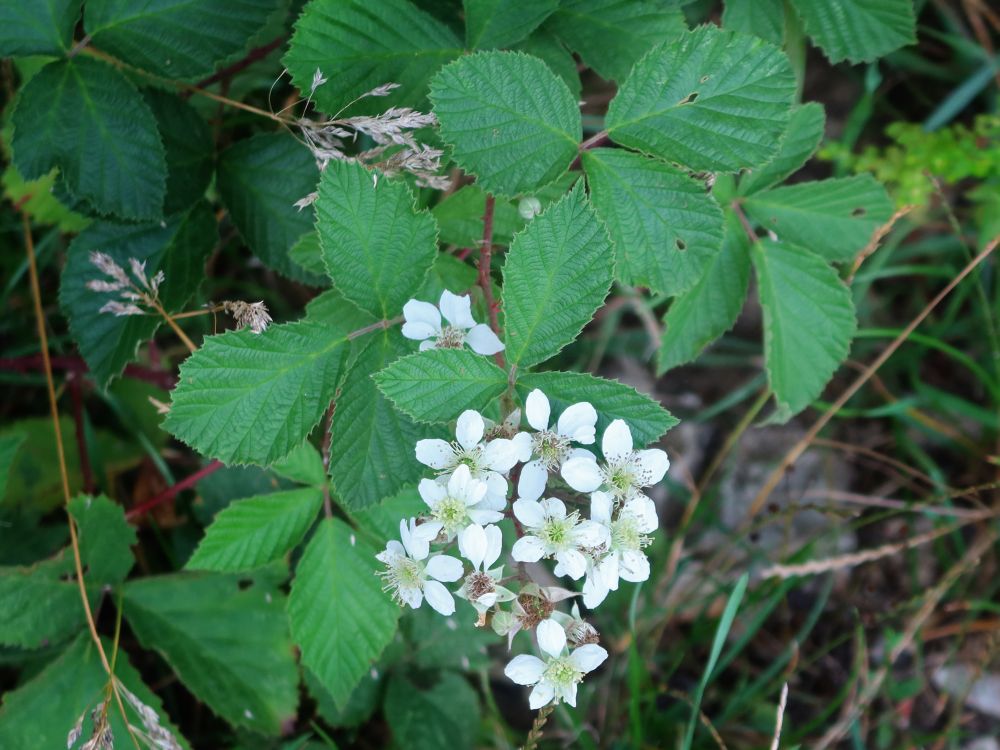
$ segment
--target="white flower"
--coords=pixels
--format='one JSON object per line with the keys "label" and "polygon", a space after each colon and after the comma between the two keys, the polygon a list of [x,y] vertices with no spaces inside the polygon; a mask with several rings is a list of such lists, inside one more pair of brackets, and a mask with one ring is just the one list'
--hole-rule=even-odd
{"label": "white flower", "polygon": [[380,574],[386,582],[384,590],[391,591],[395,599],[415,609],[419,607],[425,597],[432,608],[447,617],[455,612],[455,603],[452,595],[441,582],[454,582],[461,578],[464,570],[462,563],[457,558],[445,555],[437,555],[428,559],[430,541],[436,537],[441,528],[441,523],[433,522],[416,525],[415,519],[410,519],[408,526],[405,520],[400,520],[400,535],[402,543],[391,539],[384,551],[376,555],[377,559],[386,565],[387,569]]}
{"label": "white flower", "polygon": [[566,461],[562,470],[562,478],[574,489],[581,492],[591,492],[604,485],[615,500],[624,500],[638,493],[643,488],[660,482],[670,465],[665,451],[658,449],[634,451],[631,433],[626,423],[619,419],[609,425],[602,438],[602,450],[606,463],[599,466],[593,457],[575,456]]}
{"label": "white flower", "polygon": [[514,683],[535,686],[529,697],[529,704],[532,709],[538,709],[551,702],[564,701],[575,708],[576,702],[577,686],[582,680],[585,674],[591,672],[604,662],[608,655],[605,649],[595,644],[584,645],[567,654],[563,653],[566,647],[566,634],[562,627],[551,618],[540,623],[537,628],[537,637],[540,650],[547,656],[546,661],[531,655],[518,655],[508,663],[504,672]]}
{"label": "white flower", "polygon": [[612,519],[614,499],[608,492],[597,491],[591,495],[591,520],[607,529],[609,540],[608,549],[594,558],[588,566],[587,577],[583,591],[585,605],[592,609],[602,603],[611,590],[617,590],[620,578],[635,583],[647,580],[650,574],[649,562],[642,549],[650,543],[648,535],[658,529],[658,520],[654,504],[651,499],[639,493],[625,501],[616,518]]}
{"label": "white flower", "polygon": [[544,492],[549,473],[559,470],[567,459],[577,455],[593,459],[592,454],[581,449],[574,449],[570,443],[591,444],[595,441],[596,410],[589,402],[575,403],[563,411],[552,430],[549,422],[551,409],[549,400],[540,389],[534,389],[525,400],[525,412],[529,425],[537,431],[531,438],[532,442],[531,451],[535,458],[522,467],[518,485],[518,497],[536,501]]}
{"label": "white flower", "polygon": [[487,492],[487,484],[483,481],[473,478],[469,466],[461,463],[453,472],[445,485],[440,482],[428,479],[422,479],[418,486],[419,493],[430,509],[433,520],[439,522],[449,542],[461,530],[473,523],[484,524],[500,521],[503,517],[503,513],[476,506],[484,500]]}
{"label": "white flower", "polygon": [[585,575],[587,560],[581,550],[599,548],[609,543],[608,532],[606,528],[592,521],[580,521],[578,512],[568,514],[562,501],[556,498],[547,498],[540,501],[521,498],[513,503],[514,516],[521,522],[526,532],[512,547],[512,557],[519,562],[535,562],[544,557],[553,557],[558,561],[554,571],[557,576],[567,575],[576,580]]}
{"label": "white flower", "polygon": [[468,466],[472,478],[485,482],[487,487],[485,498],[480,502],[478,507],[489,510],[500,511],[506,507],[507,483],[504,476],[524,455],[528,436],[522,433],[514,439],[498,438],[484,443],[485,422],[480,414],[473,410],[467,410],[458,417],[456,428],[456,442],[450,442],[440,439],[423,439],[416,442],[415,453],[417,460],[440,473],[439,482],[446,482],[448,477],[461,465]]}
{"label": "white flower", "polygon": [[502,567],[490,568],[497,562],[502,550],[502,533],[496,525],[481,526],[473,523],[461,531],[458,536],[459,548],[462,555],[472,563],[473,569],[466,577],[457,595],[468,600],[480,614],[479,624],[485,624],[484,614],[497,602],[510,601],[515,597],[512,592],[498,585],[502,572]]}
{"label": "white flower", "polygon": [[[465,343],[475,352],[485,355],[492,355],[504,350],[504,345],[487,324],[476,324],[471,314],[471,299],[468,295],[458,296],[446,290],[441,295],[438,308],[430,303],[413,299],[409,300],[403,307],[404,321],[401,331],[406,338],[421,341],[420,351],[432,348],[444,348],[461,349]],[[442,314],[449,325],[442,327]]]}

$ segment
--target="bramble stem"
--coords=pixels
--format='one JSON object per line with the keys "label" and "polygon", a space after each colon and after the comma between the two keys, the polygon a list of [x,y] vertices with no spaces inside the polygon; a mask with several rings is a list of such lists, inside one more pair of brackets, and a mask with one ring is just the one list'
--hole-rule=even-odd
{"label": "bramble stem", "polygon": [[[483,235],[478,264],[478,283],[482,289],[488,312],[491,330],[499,337],[501,333],[498,320],[497,305],[494,299],[492,286],[491,267],[493,243],[495,203],[495,196],[487,193],[483,218]],[[493,356],[500,367],[505,367],[505,359],[502,352],[499,352]]]}

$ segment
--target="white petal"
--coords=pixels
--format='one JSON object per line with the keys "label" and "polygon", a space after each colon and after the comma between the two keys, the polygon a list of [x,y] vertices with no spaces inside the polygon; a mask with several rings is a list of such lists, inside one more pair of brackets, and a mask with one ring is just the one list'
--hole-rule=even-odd
{"label": "white petal", "polygon": [[610,590],[617,590],[619,585],[620,559],[620,553],[617,551],[612,551],[597,565],[597,575],[599,575],[605,587]]}
{"label": "white petal", "polygon": [[543,499],[539,503],[546,518],[564,519],[566,516],[566,508],[564,503],[560,499],[551,497]]}
{"label": "white petal", "polygon": [[542,526],[545,520],[545,514],[543,508],[538,501],[522,498],[515,501],[512,506],[515,517],[526,527],[533,528],[538,528]]}
{"label": "white petal", "polygon": [[476,524],[472,524],[461,531],[458,536],[459,547],[461,554],[473,564],[476,569],[481,567],[487,551],[487,539],[485,531],[482,526]]}
{"label": "white petal", "polygon": [[[400,519],[400,536],[402,544],[406,550],[406,554],[415,559],[424,559],[416,557],[416,553],[421,552],[426,543],[419,540],[414,540],[411,533],[411,529],[413,529],[415,524],[415,519],[410,518],[409,522],[405,519]],[[424,557],[427,557],[425,552]]]}
{"label": "white petal", "polygon": [[403,310],[404,319],[407,324],[412,323],[420,323],[430,327],[434,333],[441,333],[441,316],[438,308],[428,302],[411,299],[404,305]]}
{"label": "white petal", "polygon": [[576,704],[578,684],[576,683],[572,683],[567,686],[563,687],[561,691],[563,700],[570,706],[575,708]]}
{"label": "white petal", "polygon": [[447,494],[454,498],[464,499],[466,496],[466,490],[467,486],[471,480],[471,471],[467,465],[463,464],[457,467],[450,477],[447,484]]}
{"label": "white petal", "polygon": [[467,450],[472,449],[480,443],[483,437],[485,429],[485,424],[481,415],[477,412],[473,410],[466,410],[460,416],[457,421],[456,428],[456,438],[460,445]]}
{"label": "white petal", "polygon": [[448,555],[438,555],[429,559],[426,565],[426,573],[433,578],[445,582],[454,582],[461,578],[464,572],[464,567],[459,559]]}
{"label": "white petal", "polygon": [[469,295],[458,296],[445,289],[441,296],[439,304],[441,313],[450,324],[461,329],[468,329],[473,327],[475,322],[471,314],[471,299]]}
{"label": "white petal", "polygon": [[507,497],[508,485],[506,479],[496,472],[489,471],[481,478],[485,479],[487,490],[485,495],[478,505],[482,508],[499,511],[505,511],[507,504]]}
{"label": "white petal", "polygon": [[641,477],[642,486],[651,486],[661,481],[670,465],[666,452],[660,449],[648,449],[637,452],[634,460]]}
{"label": "white petal", "polygon": [[431,468],[440,470],[445,469],[454,462],[454,451],[449,443],[440,439],[422,439],[416,442],[415,454],[418,461]]}
{"label": "white petal", "polygon": [[545,620],[538,624],[536,632],[539,648],[544,652],[554,657],[560,656],[566,644],[566,635],[562,626],[552,618]]}
{"label": "white petal", "polygon": [[471,328],[465,337],[465,341],[475,353],[486,355],[492,355],[504,350],[505,346],[499,339],[489,326],[485,324],[478,324]]}
{"label": "white petal", "polygon": [[576,668],[585,673],[591,672],[603,663],[608,658],[608,652],[602,647],[596,644],[586,644],[574,650],[569,656],[569,660]]}
{"label": "white petal", "polygon": [[438,504],[447,494],[445,487],[435,480],[424,478],[418,483],[418,491],[421,497],[432,511]]}
{"label": "white petal", "polygon": [[474,523],[484,526],[491,524],[500,522],[504,517],[503,513],[496,511],[474,507],[468,509],[469,516]]}
{"label": "white petal", "polygon": [[596,435],[595,430],[597,418],[597,412],[589,402],[580,402],[570,406],[560,415],[557,426],[557,432],[581,444],[591,444],[595,441]]}
{"label": "white petal", "polygon": [[483,454],[483,464],[489,469],[502,473],[509,471],[518,461],[521,452],[518,444],[509,439],[499,438],[493,440],[486,444]]}
{"label": "white petal", "polygon": [[484,560],[484,564],[486,568],[490,568],[497,560],[500,556],[502,549],[503,541],[501,529],[494,525],[485,526],[485,532],[487,541],[487,545]]}
{"label": "white petal", "polygon": [[592,570],[588,574],[583,589],[583,603],[590,609],[594,609],[602,603],[606,598],[609,592],[608,586],[604,585],[602,576],[596,571]]}
{"label": "white petal", "polygon": [[526,462],[530,459],[532,451],[532,439],[530,434],[526,432],[519,432],[510,440],[514,444],[517,450],[517,461],[522,463]]}
{"label": "white petal", "polygon": [[586,572],[586,559],[580,551],[573,549],[559,551],[555,556],[558,563],[557,567],[562,569],[556,571],[556,575],[567,575],[574,580],[580,579]]}
{"label": "white petal", "polygon": [[610,462],[614,462],[622,460],[629,456],[633,450],[633,442],[630,430],[624,420],[616,419],[605,430],[602,440],[602,451],[606,459]]}
{"label": "white petal", "polygon": [[482,595],[474,601],[478,604],[481,605],[487,609],[491,607],[496,603],[498,596],[497,591],[489,592]]}
{"label": "white petal", "polygon": [[455,612],[455,603],[452,595],[443,584],[433,580],[425,581],[424,588],[424,593],[428,602],[433,609],[445,616],[449,616]]}
{"label": "white petal", "polygon": [[421,606],[423,599],[423,593],[419,587],[401,587],[396,591],[403,602],[415,610]]}
{"label": "white petal", "polygon": [[436,348],[436,340],[427,339],[421,342],[419,346],[419,350],[421,352]]}
{"label": "white petal", "polygon": [[544,493],[548,477],[548,472],[540,461],[536,460],[525,464],[522,468],[518,483],[517,493],[520,498],[532,500],[537,500]]}
{"label": "white petal", "polygon": [[628,500],[623,507],[623,513],[627,513],[633,516],[639,520],[639,529],[641,533],[648,534],[658,530],[659,524],[655,504],[649,497],[638,493]]}
{"label": "white petal", "polygon": [[527,420],[530,426],[536,430],[543,431],[548,429],[550,416],[550,404],[548,399],[541,390],[535,389],[529,393],[525,403],[525,412]]}
{"label": "white petal", "polygon": [[602,485],[603,479],[596,461],[593,457],[587,458],[576,456],[565,462],[561,468],[561,476],[572,488],[580,492],[592,492]]}
{"label": "white petal", "polygon": [[648,559],[643,552],[636,550],[627,550],[622,553],[622,557],[619,567],[619,574],[621,578],[629,582],[637,583],[648,580],[650,573],[650,567]]}
{"label": "white petal", "polygon": [[524,685],[533,685],[539,681],[545,669],[545,663],[537,657],[532,655],[522,654],[513,658],[506,666],[504,672],[507,677],[517,684]]}
{"label": "white petal", "polygon": [[512,548],[511,553],[512,558],[519,562],[536,562],[541,559],[545,552],[545,548],[541,540],[532,535],[525,535],[516,541]]}
{"label": "white petal", "polygon": [[555,690],[552,684],[548,682],[540,682],[534,687],[529,696],[529,707],[534,710],[540,709],[552,701],[555,696]]}
{"label": "white petal", "polygon": [[591,504],[590,517],[592,521],[606,525],[610,524],[613,505],[613,498],[609,493],[601,491],[596,491],[591,494]]}
{"label": "white petal", "polygon": [[603,545],[610,545],[610,530],[606,525],[593,521],[588,520],[580,523],[574,528],[572,538],[577,546],[590,548],[599,547]]}
{"label": "white petal", "polygon": [[420,322],[405,322],[401,328],[401,332],[404,337],[413,340],[423,341],[437,335],[438,331],[428,323]]}

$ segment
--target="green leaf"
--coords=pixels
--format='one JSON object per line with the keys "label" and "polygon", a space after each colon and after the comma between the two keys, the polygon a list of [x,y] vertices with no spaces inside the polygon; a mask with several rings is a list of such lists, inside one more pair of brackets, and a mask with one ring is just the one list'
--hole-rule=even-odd
{"label": "green leaf", "polygon": [[414,517],[426,512],[427,505],[418,492],[417,487],[413,485],[403,489],[398,493],[379,502],[351,512],[351,516],[360,530],[370,533],[383,547],[390,539],[398,539],[401,519]]}
{"label": "green leaf", "polygon": [[105,496],[77,496],[70,501],[67,508],[77,524],[81,558],[85,566],[85,580],[88,587],[101,588],[117,584],[125,579],[135,562],[131,549],[137,542],[135,530],[127,523],[123,508]]}
{"label": "green leaf", "polygon": [[327,480],[322,458],[319,452],[310,442],[306,441],[294,449],[286,456],[273,464],[272,470],[280,476],[298,483],[318,487],[322,486]]}
{"label": "green leaf", "polygon": [[558,36],[591,68],[605,79],[619,82],[626,78],[635,63],[652,47],[664,41],[678,36],[686,30],[684,15],[679,9],[667,7],[665,3],[645,0],[564,0],[547,25]]}
{"label": "green leaf", "polygon": [[834,3],[827,0],[790,0],[799,14],[805,30],[831,61],[835,63],[846,59],[852,62],[872,61],[903,46],[916,42],[915,18],[912,0],[840,0]]}
{"label": "green leaf", "polygon": [[0,502],[2,502],[6,493],[8,478],[16,453],[26,439],[26,435],[22,432],[15,431],[4,435],[0,435]]}
{"label": "green leaf", "polygon": [[285,613],[285,597],[273,586],[263,580],[232,575],[183,573],[139,579],[125,584],[123,612],[143,647],[158,651],[192,693],[230,724],[277,735],[285,722],[295,717],[298,676]]}
{"label": "green leaf", "polygon": [[[416,610],[406,609],[400,623],[400,630],[404,633],[412,654],[411,659],[416,666],[428,669],[452,669],[468,672],[489,667],[490,659],[487,648],[497,644],[497,637],[490,627],[477,627],[478,614],[467,602],[458,599],[456,614],[444,618],[429,607],[422,607]],[[398,539],[399,533],[398,519],[393,537]]]}
{"label": "green leaf", "polygon": [[71,47],[75,24],[79,17],[82,0],[31,0],[31,2],[12,2],[0,4],[0,58],[42,54],[60,55]]}
{"label": "green leaf", "polygon": [[312,672],[330,695],[339,709],[345,706],[356,686],[395,635],[400,608],[382,589],[374,550],[339,519],[326,519],[320,524],[305,550],[293,580],[288,609],[294,639],[300,648],[302,664]]}
{"label": "green leaf", "polygon": [[293,262],[312,275],[320,279],[326,276],[326,267],[322,257],[322,252],[317,231],[310,231],[300,237],[289,251],[289,256]]}
{"label": "green leaf", "polygon": [[102,387],[119,375],[127,364],[135,359],[138,347],[150,339],[163,322],[158,315],[117,316],[100,311],[103,305],[118,296],[89,290],[86,285],[91,280],[107,280],[106,276],[90,262],[90,252],[103,251],[127,271],[131,257],[145,263],[148,277],[162,269],[166,277],[160,289],[161,301],[169,311],[178,311],[192,297],[204,276],[204,263],[217,238],[216,222],[208,203],[200,202],[189,211],[172,217],[163,223],[122,224],[108,221],[94,222],[71,243],[60,289],[60,304],[69,322],[70,331],[95,379]]}
{"label": "green leaf", "polygon": [[[96,649],[87,634],[82,634],[64,652],[16,689],[6,693],[0,713],[0,746],[7,750],[36,750],[40,748],[61,748],[66,746],[67,736],[81,715],[85,721],[77,749],[90,738],[93,726],[89,713],[104,700],[107,677]],[[156,714],[160,726],[170,732],[184,750],[190,746],[170,722],[159,698],[146,686],[124,652],[119,651],[115,666],[115,675],[131,693]],[[119,746],[131,746],[129,735],[116,702],[112,701],[108,714],[112,732]],[[123,697],[129,723],[138,727],[143,727],[143,719]],[[104,651],[110,656],[114,650],[111,641],[103,640]]]}
{"label": "green leaf", "polygon": [[25,180],[12,163],[8,163],[7,167],[0,176],[4,197],[13,204],[20,206],[20,210],[29,216],[36,225],[54,225],[63,233],[72,234],[80,232],[90,223],[90,219],[71,210],[54,195],[53,191],[57,183],[58,169],[53,169],[42,177],[32,180]]}
{"label": "green leaf", "polygon": [[423,300],[439,300],[442,292],[446,289],[458,291],[467,290],[476,285],[477,279],[477,271],[474,267],[450,254],[439,253],[429,273],[416,297]]}
{"label": "green leaf", "polygon": [[178,96],[155,89],[146,89],[142,92],[145,101],[154,115],[165,150],[168,175],[163,211],[166,216],[186,209],[202,198],[211,180],[214,166],[214,145],[211,131],[206,121],[192,106]]}
{"label": "green leaf", "polygon": [[566,372],[541,372],[521,375],[518,379],[516,389],[523,402],[532,390],[538,388],[548,397],[553,414],[558,414],[574,403],[586,401],[593,405],[598,414],[597,431],[599,437],[614,419],[624,419],[629,426],[636,444],[641,446],[654,442],[679,421],[653,399],[620,382],[592,376],[586,373]]}
{"label": "green leaf", "polygon": [[869,173],[845,178],[809,182],[779,187],[746,198],[744,203],[747,214],[761,225],[785,242],[802,246],[832,261],[849,261],[867,245],[878,228],[890,220],[893,212],[893,205],[884,188]]}
{"label": "green leaf", "polygon": [[777,46],[781,46],[784,40],[785,22],[784,0],[725,0],[722,21],[723,28],[755,35]]}
{"label": "green leaf", "polygon": [[503,308],[505,316],[506,352],[508,361],[523,368],[548,359],[576,338],[606,297],[613,274],[613,250],[604,227],[578,185],[574,190],[531,221],[527,228],[516,236],[507,255],[503,270]]}
{"label": "green leaf", "polygon": [[[471,248],[477,247],[483,236],[483,217],[485,212],[486,192],[480,187],[474,184],[469,184],[450,194],[431,209],[439,227],[439,239],[442,243]],[[501,245],[509,245],[515,233],[524,226],[524,221],[520,216],[514,203],[503,199],[495,201],[493,232],[494,242]]]}
{"label": "green leaf", "polygon": [[254,463],[266,466],[285,456],[305,439],[324,413],[333,397],[346,347],[346,333],[331,325],[306,322],[273,325],[259,335],[245,329],[208,337],[202,346],[181,365],[179,382],[173,393],[171,410],[164,422],[164,428],[202,454],[228,463]]}
{"label": "green leaf", "polygon": [[289,257],[290,250],[303,235],[311,230],[313,222],[313,207],[298,210],[294,203],[315,191],[319,176],[315,161],[306,147],[289,135],[281,133],[263,133],[237,143],[225,150],[219,158],[217,182],[220,195],[234,223],[252,252],[270,267],[291,278],[308,283],[316,283],[320,280],[305,271]]}
{"label": "green leaf", "polygon": [[847,356],[856,326],[854,310],[849,290],[825,260],[801,248],[763,239],[753,246],[751,255],[758,281],[758,292],[763,310],[765,354],[770,384],[779,408],[779,419],[786,418],[800,411],[819,395],[839,365]]}
{"label": "green leaf", "polygon": [[577,67],[577,63],[573,56],[555,35],[544,27],[512,48],[540,59],[565,82],[575,100],[579,100],[582,92],[582,85]]}
{"label": "green leaf", "polygon": [[517,52],[483,52],[461,58],[442,69],[432,80],[430,97],[439,120],[442,138],[453,147],[453,159],[463,170],[476,176],[478,184],[487,191],[500,196],[512,197],[551,182],[565,172],[575,157],[582,132],[579,108],[567,86],[539,59]]}
{"label": "green leaf", "polygon": [[314,520],[323,500],[322,490],[313,487],[269,494],[236,501],[217,514],[213,522],[207,529],[204,537],[185,567],[194,570],[211,570],[223,572],[235,572],[254,569],[278,559],[286,554],[299,543]]}
{"label": "green leaf", "polygon": [[609,107],[606,125],[613,141],[679,163],[693,170],[734,171],[763,164],[773,157],[786,126],[795,92],[795,78],[785,53],[758,38],[725,31],[713,26],[702,26],[652,50],[637,63]]}
{"label": "green leaf", "polygon": [[768,163],[741,176],[738,191],[740,195],[749,195],[781,182],[804,166],[815,151],[823,137],[825,125],[825,113],[822,105],[816,102],[811,102],[794,108],[784,136],[781,141],[777,155]]}
{"label": "green leaf", "polygon": [[360,726],[368,720],[379,706],[381,697],[380,682],[376,667],[368,674],[363,676],[342,708],[338,708],[330,695],[311,671],[307,669],[303,670],[304,681],[311,696],[315,699],[317,712],[326,724],[336,728]]}
{"label": "green leaf", "polygon": [[721,248],[723,229],[722,211],[704,185],[664,162],[620,149],[597,149],[583,153],[583,160],[595,209],[607,226],[616,250],[616,274],[627,284],[646,287],[655,292],[674,295],[691,287],[702,275]]}
{"label": "green leaf", "polygon": [[750,267],[749,244],[742,226],[734,214],[728,213],[722,251],[711,261],[702,276],[690,290],[673,300],[664,318],[664,331],[660,344],[657,363],[658,374],[696,359],[703,349],[732,327],[744,305],[747,295]]}
{"label": "green leaf", "polygon": [[399,745],[416,750],[434,750],[447,747],[475,747],[478,729],[480,708],[477,694],[464,678],[453,672],[442,672],[432,687],[419,686],[402,674],[392,676],[386,695],[384,710],[394,737]]}
{"label": "green leaf", "polygon": [[560,0],[539,0],[529,3],[525,3],[518,0],[463,0],[466,26],[466,46],[470,49],[487,49],[508,47],[526,38],[557,8]]}
{"label": "green leaf", "polygon": [[430,212],[416,210],[412,193],[403,181],[383,178],[376,183],[376,173],[370,172],[360,163],[336,160],[330,162],[324,170],[316,203],[317,227],[324,259],[331,279],[344,297],[379,318],[388,319],[398,315],[405,304],[420,287],[437,253],[437,226]]}
{"label": "green leaf", "polygon": [[203,77],[213,72],[217,67],[240,58],[248,45],[248,41],[263,27],[281,4],[275,0],[228,0],[222,5],[216,0],[146,0],[140,4],[130,0],[86,0],[84,24],[95,45],[135,66],[164,77],[186,79]]}
{"label": "green leaf", "polygon": [[443,422],[456,418],[466,409],[482,410],[507,387],[507,374],[487,357],[467,350],[431,349],[398,359],[376,375],[375,380],[379,388],[400,411],[421,422]]}
{"label": "green leaf", "polygon": [[416,424],[408,417],[395,410],[391,403],[378,389],[372,376],[398,357],[410,351],[410,344],[396,331],[380,331],[364,341],[355,363],[346,377],[337,398],[332,427],[330,474],[338,499],[349,508],[356,509],[365,507],[395,493],[402,487],[416,482],[423,473],[424,466],[415,460],[414,447],[417,440],[431,436],[428,428]]}
{"label": "green leaf", "polygon": [[13,114],[14,132],[12,143],[14,165],[26,179],[37,179],[57,166],[67,186],[74,195],[87,201],[101,214],[113,214],[130,219],[157,219],[161,217],[167,174],[165,154],[152,113],[132,83],[112,66],[86,55],[48,64],[23,87]]}
{"label": "green leaf", "polygon": [[359,96],[385,83],[394,82],[401,86],[388,97],[368,100],[370,106],[384,110],[397,105],[421,106],[425,101],[428,80],[444,64],[463,53],[462,44],[450,29],[406,0],[380,0],[375,4],[362,0],[312,0],[306,7],[296,23],[289,50],[282,61],[301,91],[310,92],[314,72],[319,69],[329,81],[316,89],[312,98],[319,109],[331,114],[337,113]]}

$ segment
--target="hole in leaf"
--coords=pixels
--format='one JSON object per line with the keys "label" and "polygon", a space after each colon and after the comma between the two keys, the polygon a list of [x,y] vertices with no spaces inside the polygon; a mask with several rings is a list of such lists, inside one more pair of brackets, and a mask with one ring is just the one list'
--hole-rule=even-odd
{"label": "hole in leaf", "polygon": [[681,105],[693,103],[699,97],[699,92],[692,92],[680,101],[678,104]]}
{"label": "hole in leaf", "polygon": [[254,583],[252,579],[240,579],[238,582],[238,586],[240,590],[245,590],[251,587]]}
{"label": "hole in leaf", "polygon": [[675,241],[676,248],[680,251],[684,251],[688,248],[686,244],[682,239],[678,238]]}
{"label": "hole in leaf", "polygon": [[712,75],[706,74],[700,78],[700,83],[705,83],[710,80],[711,76]]}
{"label": "hole in leaf", "polygon": [[854,217],[860,217],[866,215],[866,208],[859,206],[854,209],[851,214]]}

